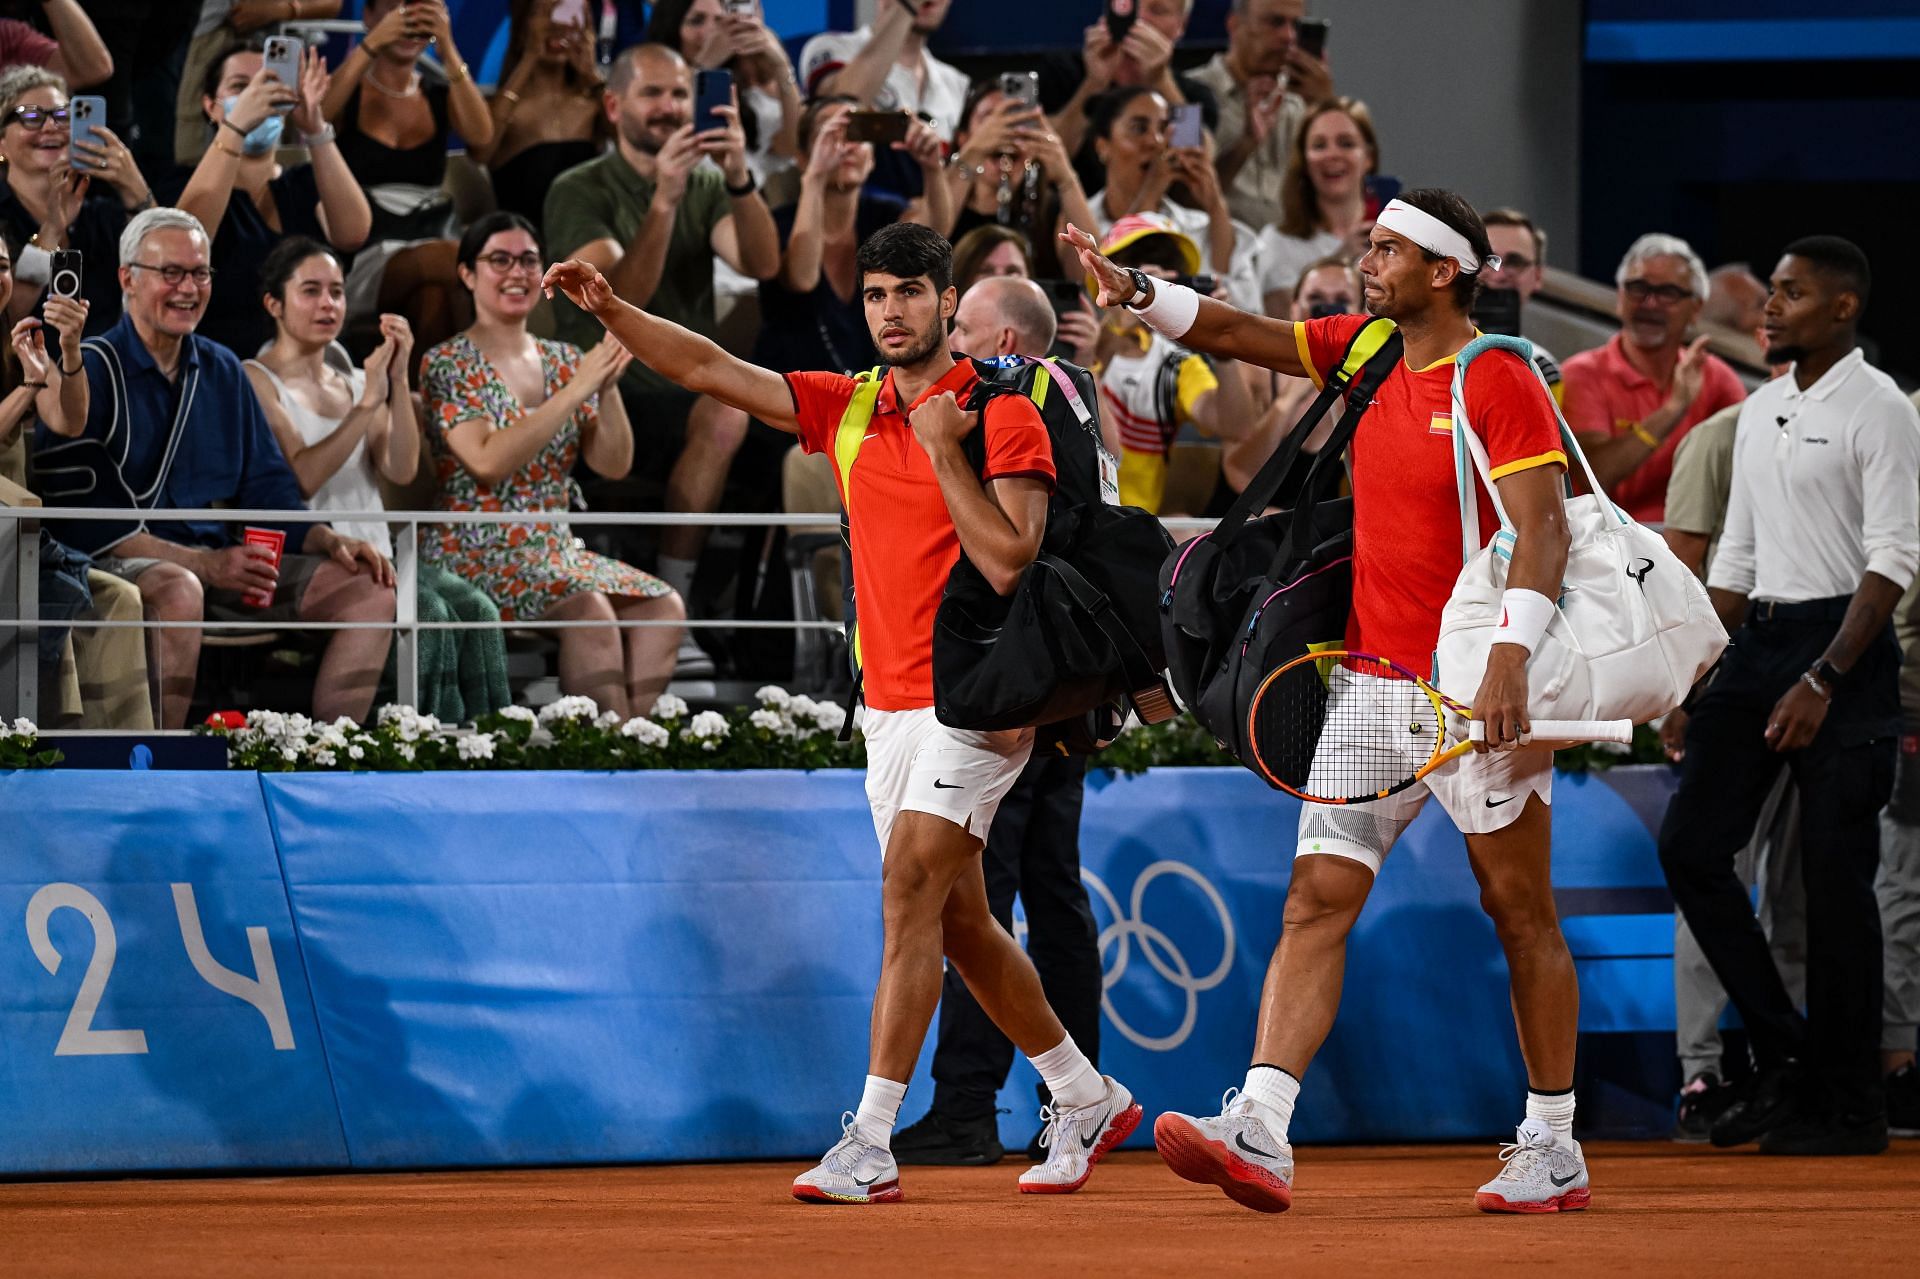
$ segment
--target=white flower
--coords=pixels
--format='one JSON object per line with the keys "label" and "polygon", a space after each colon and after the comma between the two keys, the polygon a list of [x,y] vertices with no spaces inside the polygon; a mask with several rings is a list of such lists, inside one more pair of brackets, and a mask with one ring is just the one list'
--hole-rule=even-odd
{"label": "white flower", "polygon": [[501,709],[499,713],[503,718],[512,721],[533,724],[537,723],[538,719],[534,712],[529,708],[517,705],[510,705]]}
{"label": "white flower", "polygon": [[349,740],[345,732],[336,724],[323,727],[315,743],[318,749],[331,751],[345,748]]}
{"label": "white flower", "polygon": [[494,757],[496,740],[492,734],[480,732],[456,738],[456,745],[459,757],[464,760],[486,760]]}
{"label": "white flower", "polygon": [[333,767],[337,762],[337,756],[332,749],[323,746],[314,750],[311,757],[316,764],[325,767]]}
{"label": "white flower", "polygon": [[377,726],[384,726],[398,722],[404,718],[417,718],[418,714],[413,706],[402,704],[387,704],[379,708],[375,722]]}
{"label": "white flower", "polygon": [[689,706],[683,699],[669,693],[662,693],[655,702],[652,712],[652,718],[659,720],[679,719],[685,717],[689,710]]}
{"label": "white flower", "polygon": [[343,715],[336,718],[330,727],[343,733],[358,730],[360,726],[352,718]]}
{"label": "white flower", "polygon": [[[716,744],[727,736],[730,730],[725,717],[718,712],[704,711],[694,716],[687,730],[690,737],[705,743]],[[708,749],[714,748],[709,744]]]}
{"label": "white flower", "polygon": [[756,699],[762,706],[775,710],[787,710],[794,699],[787,691],[777,686],[768,685],[761,688],[755,694]]}
{"label": "white flower", "polygon": [[37,736],[38,729],[32,720],[22,717],[12,720],[12,731],[15,735],[31,737]]}
{"label": "white flower", "polygon": [[815,703],[812,709],[812,721],[819,730],[837,734],[845,724],[846,713],[844,708],[831,702]]}
{"label": "white flower", "polygon": [[280,713],[271,711],[249,711],[247,719],[247,728],[276,742],[286,735],[286,717]]}
{"label": "white flower", "polygon": [[400,757],[410,762],[414,761],[416,755],[415,748],[410,744],[404,741],[396,745],[396,750]]}
{"label": "white flower", "polygon": [[803,695],[792,697],[790,705],[786,708],[789,714],[797,720],[811,720],[816,714],[818,709],[821,704],[810,697]]}
{"label": "white flower", "polygon": [[364,758],[365,752],[364,747],[358,744],[349,745],[348,752],[348,757],[352,760],[360,760]]}
{"label": "white flower", "polygon": [[753,727],[781,735],[788,725],[787,719],[776,710],[768,709],[760,709],[752,712],[748,721]]}
{"label": "white flower", "polygon": [[282,759],[288,762],[296,762],[299,757],[299,752],[295,747],[282,747],[279,752]]}
{"label": "white flower", "polygon": [[603,729],[610,729],[622,724],[622,719],[617,711],[609,710],[600,714],[595,720],[596,727]]}
{"label": "white flower", "polygon": [[658,749],[666,747],[670,741],[670,734],[664,727],[646,717],[634,717],[626,722],[621,729],[621,736],[636,740],[643,747]]}
{"label": "white flower", "polygon": [[564,696],[542,708],[538,715],[538,723],[544,726],[560,720],[594,720],[600,711],[593,699],[582,696]]}
{"label": "white flower", "polygon": [[285,730],[289,736],[305,737],[314,724],[306,715],[295,713],[287,716]]}

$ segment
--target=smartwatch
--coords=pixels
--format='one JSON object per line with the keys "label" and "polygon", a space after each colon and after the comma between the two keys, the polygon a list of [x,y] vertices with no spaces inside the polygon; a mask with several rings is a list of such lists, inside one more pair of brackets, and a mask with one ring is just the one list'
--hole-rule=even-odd
{"label": "smartwatch", "polygon": [[1141,304],[1148,297],[1152,287],[1151,279],[1142,269],[1135,267],[1123,268],[1131,278],[1135,291],[1119,304],[1131,308]]}
{"label": "smartwatch", "polygon": [[1813,676],[1830,689],[1837,689],[1845,680],[1846,674],[1823,657],[1810,668]]}

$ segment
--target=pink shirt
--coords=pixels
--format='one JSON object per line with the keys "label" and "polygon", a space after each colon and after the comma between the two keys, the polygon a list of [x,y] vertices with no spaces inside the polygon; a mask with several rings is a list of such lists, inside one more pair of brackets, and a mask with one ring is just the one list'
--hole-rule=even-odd
{"label": "pink shirt", "polygon": [[[1619,333],[1602,347],[1582,352],[1566,360],[1562,367],[1567,421],[1577,435],[1617,438],[1660,409],[1671,387],[1654,383],[1628,362]],[[1727,406],[1745,399],[1745,388],[1731,367],[1717,356],[1707,354],[1701,390],[1679,424],[1647,459],[1610,489],[1610,496],[1638,521],[1661,522],[1664,518],[1665,497],[1676,450],[1693,426]]]}

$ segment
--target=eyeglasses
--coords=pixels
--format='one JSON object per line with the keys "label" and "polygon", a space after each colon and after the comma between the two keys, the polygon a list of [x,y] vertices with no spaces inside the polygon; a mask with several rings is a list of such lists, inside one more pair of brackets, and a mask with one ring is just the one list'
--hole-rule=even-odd
{"label": "eyeglasses", "polygon": [[1628,280],[1622,287],[1627,296],[1636,303],[1656,299],[1664,305],[1676,305],[1693,296],[1692,290],[1671,284],[1651,285],[1643,280]]}
{"label": "eyeglasses", "polygon": [[498,273],[505,274],[516,268],[531,272],[538,272],[543,264],[540,254],[530,252],[514,255],[502,250],[480,255],[477,260],[485,263]]}
{"label": "eyeglasses", "polygon": [[65,107],[48,110],[32,106],[16,106],[8,117],[10,122],[18,123],[30,131],[39,131],[48,120],[60,126],[67,126],[71,115]]}
{"label": "eyeglasses", "polygon": [[153,264],[133,262],[126,264],[131,268],[143,269],[157,273],[168,287],[177,287],[183,282],[189,279],[197,286],[204,286],[210,283],[215,271],[208,267],[196,267],[190,268],[172,264]]}
{"label": "eyeglasses", "polygon": [[1518,273],[1528,270],[1539,264],[1533,259],[1521,254],[1500,255],[1501,270]]}

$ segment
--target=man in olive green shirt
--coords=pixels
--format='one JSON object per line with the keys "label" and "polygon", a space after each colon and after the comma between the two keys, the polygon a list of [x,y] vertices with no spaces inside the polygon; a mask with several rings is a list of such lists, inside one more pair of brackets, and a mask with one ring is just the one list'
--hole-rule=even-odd
{"label": "man in olive green shirt", "polygon": [[[666,46],[643,44],[624,51],[611,67],[604,107],[615,129],[615,149],[562,174],[549,190],[543,213],[550,258],[581,257],[603,271],[620,298],[707,336],[715,331],[714,257],[753,279],[771,278],[781,266],[776,227],[746,161],[746,143],[736,106],[719,108],[727,125],[695,134],[692,122],[692,73],[680,55]],[[708,397],[688,396],[647,368],[642,351],[620,385],[638,442],[652,440],[661,446],[641,453],[673,459],[666,480],[666,510],[705,513],[717,508],[732,461],[747,431],[747,416]],[[661,533],[659,574],[691,603],[693,571],[708,531],[703,527],[669,527]],[[559,334],[579,346],[592,346],[601,327],[563,298],[555,298]],[[678,674],[710,673],[711,667],[688,633]]]}

